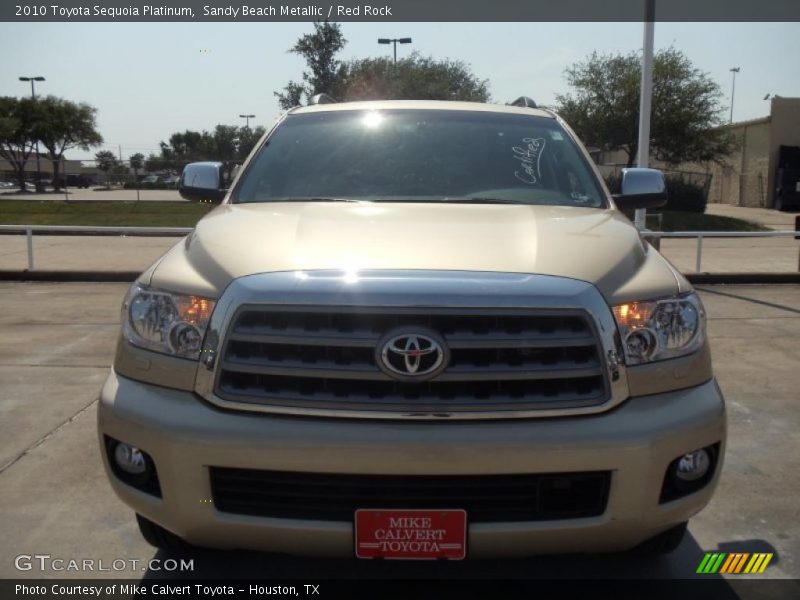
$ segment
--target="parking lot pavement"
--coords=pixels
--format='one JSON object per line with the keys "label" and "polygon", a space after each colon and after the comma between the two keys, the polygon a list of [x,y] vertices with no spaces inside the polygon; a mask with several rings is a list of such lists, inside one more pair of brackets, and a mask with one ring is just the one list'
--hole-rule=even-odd
{"label": "parking lot pavement", "polygon": [[[126,284],[4,283],[0,285],[0,435],[0,540],[0,577],[159,577],[159,571],[142,571],[141,565],[153,557],[166,558],[141,540],[132,515],[114,496],[102,471],[95,429],[95,398],[113,357],[120,303]],[[206,552],[195,555],[193,576],[314,577],[575,577],[692,577],[705,551],[776,552],[766,576],[800,578],[800,477],[800,409],[796,403],[800,379],[800,286],[739,286],[700,286],[707,309],[716,372],[728,402],[729,444],[720,486],[711,504],[689,524],[691,534],[676,552],[658,561],[631,555],[544,557],[498,563],[494,561],[451,564],[358,563],[344,560],[311,560],[252,553]],[[110,572],[16,571],[13,558],[20,554],[44,554],[67,559],[140,560],[134,571]]]}

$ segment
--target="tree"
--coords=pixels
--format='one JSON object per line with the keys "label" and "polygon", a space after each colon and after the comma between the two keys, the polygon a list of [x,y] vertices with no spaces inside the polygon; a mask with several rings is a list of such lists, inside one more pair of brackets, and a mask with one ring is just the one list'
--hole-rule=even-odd
{"label": "tree", "polygon": [[96,129],[96,109],[85,103],[76,103],[53,96],[49,96],[37,100],[39,115],[35,128],[36,135],[48,152],[48,156],[52,163],[56,190],[61,189],[59,176],[60,164],[66,150],[77,148],[86,151],[102,143],[103,139]]}
{"label": "tree", "polygon": [[0,98],[0,156],[9,162],[14,170],[22,191],[26,191],[25,174],[25,167],[30,156],[34,152],[36,135],[36,124],[38,113],[36,102],[29,98],[20,99],[5,96]]}
{"label": "tree", "polygon": [[95,154],[95,159],[97,168],[104,172],[106,177],[106,187],[110,189],[110,183],[109,174],[118,164],[118,160],[115,154],[110,151],[100,151]]}
{"label": "tree", "polygon": [[129,157],[130,168],[134,171],[134,176],[137,183],[138,181],[138,175],[139,171],[144,167],[145,160],[145,156],[141,153],[135,153]]}
{"label": "tree", "polygon": [[230,162],[235,160],[238,154],[239,134],[239,128],[236,126],[217,124],[209,139],[209,147],[208,154],[223,162]]}
{"label": "tree", "polygon": [[325,93],[335,97],[341,97],[340,86],[345,74],[345,64],[335,58],[337,53],[344,48],[347,41],[341,31],[341,26],[337,23],[314,22],[314,32],[301,36],[289,52],[302,56],[306,61],[309,70],[302,73],[303,84],[291,80],[282,92],[274,92],[282,109],[289,109],[301,103],[304,95],[306,100],[319,93]]}
{"label": "tree", "polygon": [[[168,145],[161,143],[162,153],[162,157],[166,158],[170,158],[177,161],[189,162],[201,160],[207,160],[211,154],[211,149],[212,145],[209,134],[205,131],[201,132],[189,130],[182,132],[176,132],[170,136]],[[165,153],[165,145],[168,149]]]}
{"label": "tree", "polygon": [[[669,164],[718,160],[730,153],[733,143],[728,131],[722,127],[724,107],[720,102],[722,95],[719,85],[706,73],[696,69],[684,54],[672,47],[657,52],[654,58],[651,124],[651,151],[654,157]],[[584,143],[606,150],[622,150],[626,153],[628,167],[635,163],[638,150],[638,129],[641,64],[639,54],[600,55],[594,53],[585,60],[566,69],[566,79],[576,92],[557,96],[557,111],[569,122]]]}
{"label": "tree", "polygon": [[112,167],[111,172],[114,176],[114,180],[117,184],[124,185],[124,183],[127,179],[130,173],[129,168],[125,166],[123,162],[117,161]]}
{"label": "tree", "polygon": [[283,92],[274,92],[274,94],[278,99],[278,103],[281,109],[286,110],[299,105],[303,104],[303,97],[305,93],[305,86],[302,84],[291,80],[285,87]]}
{"label": "tree", "polygon": [[212,132],[187,130],[183,132],[176,132],[169,137],[169,143],[160,142],[160,155],[152,154],[143,162],[148,171],[171,170],[181,170],[189,162],[210,160],[223,162],[228,176],[232,173],[234,166],[246,158],[252,149],[266,131],[263,127],[252,128],[218,124]]}
{"label": "tree", "polygon": [[266,132],[266,128],[259,126],[253,129],[248,127],[244,127],[239,130],[238,155],[239,160],[245,160],[258,142],[262,138]]}
{"label": "tree", "polygon": [[145,170],[149,172],[163,171],[176,168],[177,162],[174,157],[174,153],[168,144],[162,141],[160,144],[160,154],[150,153],[145,160]]}
{"label": "tree", "polygon": [[414,53],[394,64],[392,59],[380,57],[354,60],[347,64],[343,100],[395,99],[454,100],[481,102],[489,102],[488,80],[478,79],[471,71],[470,66],[461,61],[447,59],[439,60]]}
{"label": "tree", "polygon": [[465,62],[447,59],[439,60],[429,57],[423,57],[416,53],[395,63],[389,57],[356,59],[346,63],[336,59],[336,54],[347,44],[339,24],[314,23],[314,32],[301,37],[289,51],[305,57],[308,69],[302,73],[303,84],[291,80],[281,92],[274,92],[281,108],[288,109],[307,101],[316,94],[323,92],[341,100],[396,99],[419,99],[456,100],[489,102],[488,80],[478,79]]}

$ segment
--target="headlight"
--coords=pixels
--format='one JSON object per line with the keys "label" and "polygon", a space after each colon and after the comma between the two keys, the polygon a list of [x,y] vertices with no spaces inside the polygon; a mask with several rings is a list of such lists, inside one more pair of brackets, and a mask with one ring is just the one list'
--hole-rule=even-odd
{"label": "headlight", "polygon": [[130,343],[141,348],[190,359],[198,359],[201,345],[215,301],[204,297],[174,294],[145,287],[135,282],[124,301],[122,311],[123,334]]}
{"label": "headlight", "polygon": [[632,365],[678,357],[695,351],[702,345],[705,333],[705,312],[699,297],[692,293],[683,296],[651,302],[635,302],[614,306],[613,311],[622,339],[627,364]]}

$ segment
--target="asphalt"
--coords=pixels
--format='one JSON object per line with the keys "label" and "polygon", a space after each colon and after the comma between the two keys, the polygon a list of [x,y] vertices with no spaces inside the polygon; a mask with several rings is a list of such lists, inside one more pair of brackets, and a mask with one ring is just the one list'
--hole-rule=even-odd
{"label": "asphalt", "polygon": [[[796,401],[800,380],[800,285],[756,286],[698,286],[709,314],[709,328],[716,373],[728,402],[729,444],[720,486],[710,505],[690,522],[690,533],[676,552],[656,561],[633,554],[531,558],[526,560],[432,564],[367,563],[338,560],[314,560],[249,553],[202,552],[194,556],[193,577],[479,577],[496,578],[535,577],[692,578],[705,551],[775,552],[764,578],[800,578],[800,409]],[[48,554],[54,557],[111,561],[117,558],[146,560],[169,557],[152,549],[139,536],[132,513],[115,498],[102,470],[95,428],[96,397],[112,360],[125,284],[31,283],[0,282],[0,487],[0,577],[160,577],[157,571],[85,573],[14,569],[14,558],[21,554]],[[726,580],[735,589],[739,581]]]}

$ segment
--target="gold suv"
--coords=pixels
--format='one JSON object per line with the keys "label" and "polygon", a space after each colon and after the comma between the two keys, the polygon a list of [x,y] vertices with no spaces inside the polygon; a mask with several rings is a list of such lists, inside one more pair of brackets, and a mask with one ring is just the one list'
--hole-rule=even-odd
{"label": "gold suv", "polygon": [[557,115],[523,99],[511,105],[405,101],[330,103],[323,97],[313,105],[291,110],[265,135],[229,186],[224,181],[229,165],[208,162],[186,165],[179,186],[184,198],[222,203],[134,282],[123,303],[121,332],[114,365],[100,396],[98,426],[107,474],[117,495],[134,510],[145,539],[167,550],[189,545],[356,558],[453,559],[622,550],[636,546],[659,553],[679,545],[689,518],[708,504],[721,470],[726,430],[724,401],[712,373],[703,305],[684,277],[641,236],[619,209],[658,206],[667,199],[662,173],[649,169],[623,169],[620,194],[612,196],[576,135]]}

